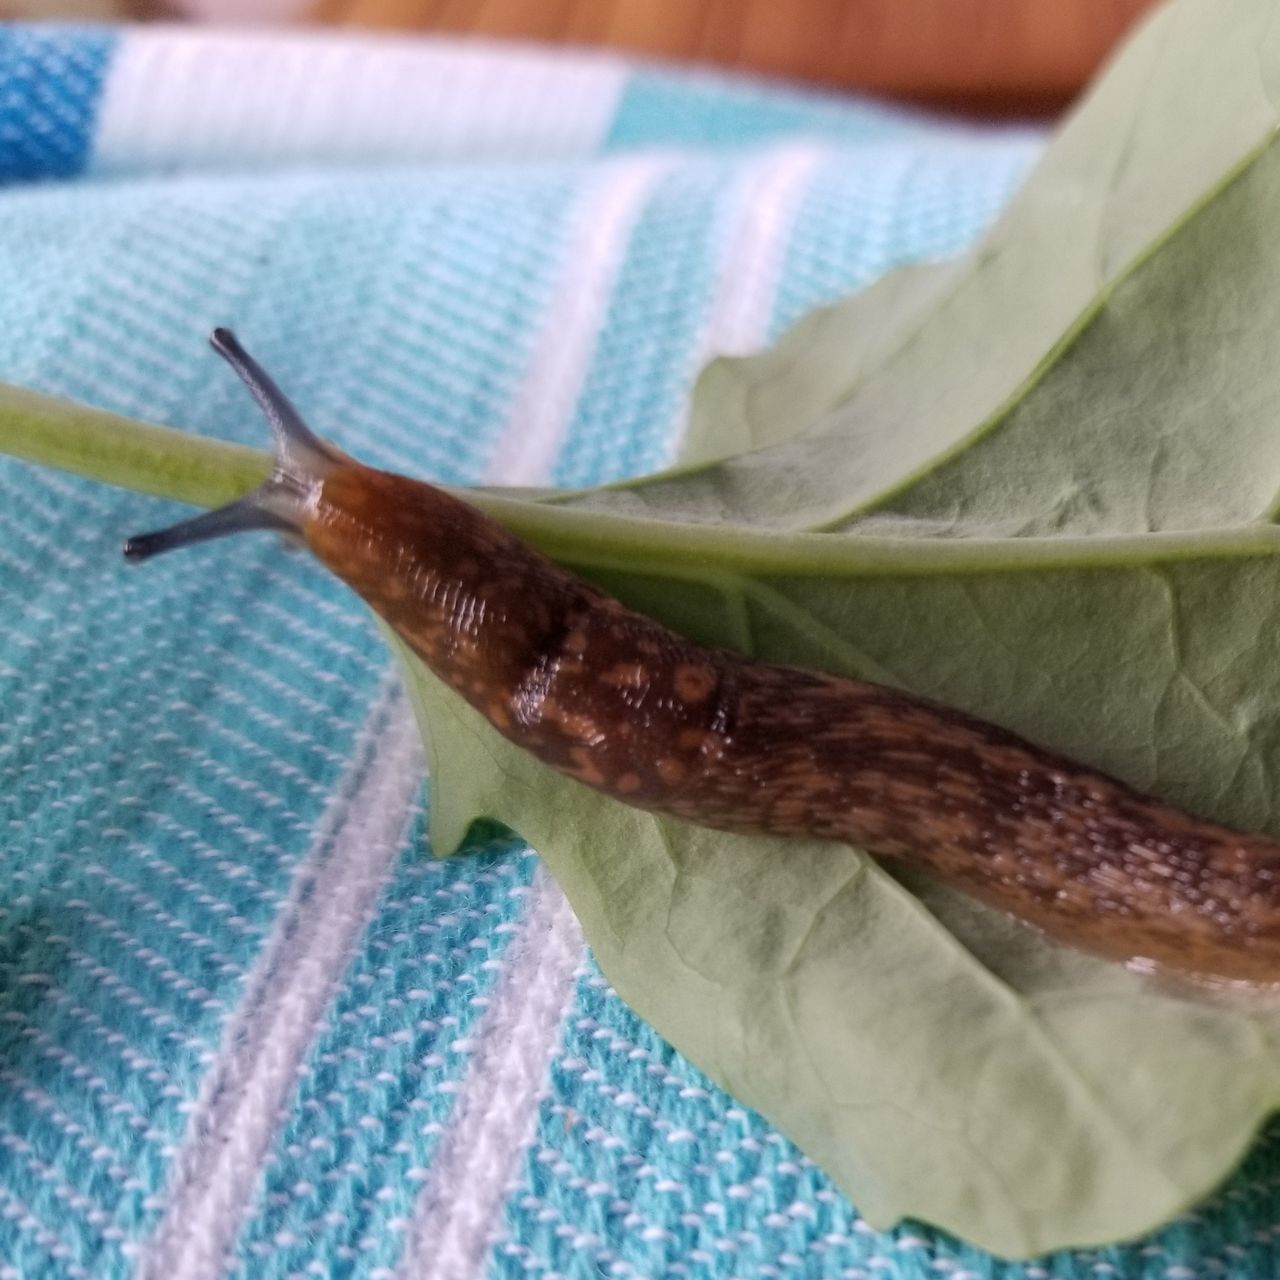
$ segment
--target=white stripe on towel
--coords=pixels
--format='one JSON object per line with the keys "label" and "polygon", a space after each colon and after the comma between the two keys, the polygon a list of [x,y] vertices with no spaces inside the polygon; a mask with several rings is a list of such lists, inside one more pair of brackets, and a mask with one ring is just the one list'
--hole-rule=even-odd
{"label": "white stripe on towel", "polygon": [[430,1177],[419,1198],[413,1224],[397,1274],[404,1280],[470,1280],[483,1274],[485,1255],[502,1228],[501,1208],[536,1132],[539,1102],[546,1085],[548,1065],[561,1037],[561,1026],[574,994],[575,978],[584,958],[581,933],[572,909],[544,867],[539,868],[534,881],[535,898],[510,949],[505,968],[495,987],[479,1036],[481,1048],[472,1058],[451,1121],[431,1161]]}
{"label": "white stripe on towel", "polygon": [[280,911],[271,936],[250,973],[237,1011],[224,1027],[219,1055],[206,1073],[171,1177],[166,1215],[146,1249],[136,1273],[138,1280],[220,1280],[226,1273],[228,1253],[261,1178],[263,1159],[276,1131],[276,1119],[315,1037],[337,982],[347,966],[403,842],[424,772],[420,738],[414,718],[395,675],[388,673],[357,740],[350,763],[295,874],[288,901]]}
{"label": "white stripe on towel", "polygon": [[698,358],[699,367],[713,356],[724,354],[743,355],[760,348],[768,338],[772,311],[792,227],[809,179],[825,154],[821,148],[800,143],[771,152],[744,175],[737,206],[737,214],[720,261],[716,293],[701,336]]}
{"label": "white stripe on towel", "polygon": [[525,379],[514,398],[505,430],[486,479],[495,484],[532,483],[546,475],[560,446],[579,395],[635,224],[651,191],[673,164],[672,158],[654,155],[608,163],[575,208],[566,237],[570,249],[550,308],[543,321]]}
{"label": "white stripe on towel", "polygon": [[[829,152],[810,144],[793,144],[769,152],[743,174],[733,198],[733,212],[718,262],[715,291],[702,327],[690,369],[690,384],[708,361],[719,355],[745,355],[767,344],[775,301],[796,216],[813,172]],[[667,436],[667,458],[674,459],[688,429],[690,404],[687,395],[679,405]]]}
{"label": "white stripe on towel", "polygon": [[112,59],[100,103],[90,165],[92,172],[255,167],[311,161],[363,164],[537,156],[543,160],[594,155],[608,132],[627,73],[622,62],[607,55],[526,49],[516,45],[305,32],[284,34],[153,26],[125,32]]}

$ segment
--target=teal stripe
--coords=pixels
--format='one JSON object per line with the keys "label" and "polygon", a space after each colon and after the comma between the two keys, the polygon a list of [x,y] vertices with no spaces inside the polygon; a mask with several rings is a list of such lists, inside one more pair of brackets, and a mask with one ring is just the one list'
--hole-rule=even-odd
{"label": "teal stripe", "polygon": [[82,193],[44,190],[22,194],[0,206],[0,277],[14,282],[14,303],[28,312],[29,324],[0,329],[0,373],[14,381],[196,431],[260,445],[266,429],[242,388],[207,348],[207,334],[216,324],[231,324],[320,430],[373,463],[462,483],[480,478],[496,446],[564,255],[568,212],[585,173],[550,167],[517,175],[480,169],[364,175],[360,184],[317,176],[149,179],[102,191],[92,223],[80,216]]}
{"label": "teal stripe", "polygon": [[[0,504],[0,596],[23,605],[0,618],[0,698],[7,709],[0,744],[0,823],[14,856],[0,862],[0,1062],[7,1074],[0,1095],[0,1131],[19,1136],[57,1176],[52,1182],[32,1159],[0,1159],[0,1187],[21,1202],[41,1206],[64,1184],[94,1199],[93,1212],[62,1212],[56,1221],[75,1246],[64,1259],[18,1218],[0,1217],[0,1257],[44,1258],[26,1274],[69,1275],[76,1259],[92,1259],[95,1277],[129,1274],[125,1246],[149,1233],[185,1117],[229,1013],[342,763],[355,713],[375,670],[368,637],[347,675],[310,702],[289,697],[293,665],[269,652],[281,628],[252,604],[283,557],[269,544],[246,544],[233,574],[212,580],[199,560],[133,574],[117,559],[119,533],[142,522],[147,503],[7,464],[0,469],[7,496]],[[319,629],[329,622],[303,593],[289,603],[298,626]],[[67,538],[68,522],[86,531],[78,544]]]}
{"label": "teal stripe", "polygon": [[[263,193],[291,192],[291,207],[259,267],[252,293],[239,299],[231,320],[282,385],[296,389],[300,407],[319,431],[373,464],[462,484],[480,479],[499,440],[566,248],[567,215],[578,185],[574,172],[553,168],[516,175],[477,168],[420,174],[370,175],[358,185],[330,180],[264,181]],[[263,438],[240,390],[217,368],[219,408],[239,405],[251,439]],[[239,184],[231,199],[244,199]]]}
{"label": "teal stripe", "polygon": [[855,142],[909,138],[927,126],[925,117],[917,121],[868,101],[735,78],[641,69],[628,76],[605,145],[606,151],[652,147],[695,147],[721,150],[756,145],[793,134]]}
{"label": "teal stripe", "polygon": [[612,293],[554,475],[554,483],[574,488],[656,468],[671,448],[670,430],[696,370],[697,336],[712,299],[723,226],[734,206],[734,180],[742,170],[729,164],[677,168],[656,187],[636,224]]}
{"label": "teal stripe", "polygon": [[790,232],[771,324],[772,335],[776,336],[812,308],[832,302],[898,265],[950,256],[960,251],[992,221],[1024,176],[1040,145],[1032,137],[1016,137],[992,142],[873,152],[852,148],[832,153],[813,175]]}
{"label": "teal stripe", "polygon": [[403,1249],[417,1193],[469,1062],[468,1039],[482,1016],[502,956],[529,889],[535,858],[506,846],[447,862],[424,857],[425,825],[419,820],[366,935],[366,944],[345,975],[329,1018],[308,1058],[286,1123],[268,1157],[261,1194],[240,1240],[231,1274],[249,1280],[265,1275],[303,1274],[314,1260],[323,1260],[326,1274],[361,1280],[395,1264]]}

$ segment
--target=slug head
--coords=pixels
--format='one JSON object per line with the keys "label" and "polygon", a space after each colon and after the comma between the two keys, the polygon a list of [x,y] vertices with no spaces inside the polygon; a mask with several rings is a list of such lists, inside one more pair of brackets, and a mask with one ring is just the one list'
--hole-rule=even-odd
{"label": "slug head", "polygon": [[216,328],[209,339],[213,349],[226,360],[248,388],[271,426],[274,442],[274,466],[271,476],[257,489],[232,503],[160,530],[131,537],[124,545],[125,558],[137,561],[203,541],[252,530],[272,530],[293,538],[301,538],[308,515],[325,478],[347,459],[340,452],[316,436],[265,370],[245,351],[229,328]]}

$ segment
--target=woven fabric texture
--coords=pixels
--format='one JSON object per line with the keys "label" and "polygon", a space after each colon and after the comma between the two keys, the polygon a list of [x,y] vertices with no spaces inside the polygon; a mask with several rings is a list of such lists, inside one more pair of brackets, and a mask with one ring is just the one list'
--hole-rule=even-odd
{"label": "woven fabric texture", "polygon": [[[0,1278],[431,1277],[882,1277],[886,1280],[1198,1280],[1280,1274],[1271,1191],[1280,1169],[1271,1135],[1217,1201],[1146,1242],[1006,1265],[920,1226],[876,1234],[800,1152],[714,1087],[624,1007],[593,967],[568,908],[529,850],[504,846],[448,863],[426,856],[421,747],[385,651],[359,605],[316,567],[259,536],[128,569],[117,554],[121,536],[181,514],[157,502],[3,460],[0,487]],[[214,324],[232,324],[320,431],[371,462],[452,482],[588,484],[653,468],[674,457],[693,373],[712,353],[758,348],[803,313],[894,266],[958,251],[995,216],[1040,145],[1028,132],[965,129],[860,103],[538,50],[338,38],[11,27],[0,29],[0,378],[225,439],[261,443],[263,424],[204,341]]]}

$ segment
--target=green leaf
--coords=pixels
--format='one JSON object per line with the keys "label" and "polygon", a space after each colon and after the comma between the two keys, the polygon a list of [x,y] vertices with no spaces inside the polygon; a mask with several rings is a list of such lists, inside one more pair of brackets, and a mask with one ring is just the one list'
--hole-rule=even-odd
{"label": "green leaf", "polygon": [[[1280,299],[1277,5],[1264,0],[1234,6],[1230,25],[1210,0],[1187,0],[1157,14],[1057,138],[997,228],[961,262],[907,271],[806,320],[765,356],[712,364],[694,397],[691,465],[638,482],[531,503],[486,496],[495,514],[623,597],[695,638],[779,660],[888,681],[966,708],[1213,817],[1280,834],[1280,533],[1271,522],[1280,485]],[[521,756],[409,660],[407,678],[435,738],[433,839],[444,852],[481,813],[514,826],[547,858],[617,991],[707,1073],[771,1119],[825,1167],[876,1226],[919,1216],[1007,1256],[1128,1237],[1160,1224],[1206,1194],[1229,1172],[1280,1095],[1274,1016],[1171,988],[1058,947],[915,876],[896,877],[847,848],[719,836],[623,809]]]}
{"label": "green leaf", "polygon": [[[807,320],[765,356],[712,365],[695,395],[690,463],[647,480],[569,495],[474,494],[475,501],[542,547],[693,638],[784,661],[884,680],[961,706],[1214,818],[1280,833],[1280,531],[1273,523],[1280,486],[1280,258],[1275,233],[1280,197],[1280,31],[1277,0],[1237,0],[1226,23],[1218,0],[1187,0],[1158,11],[1059,135],[997,228],[964,260],[901,274]],[[1205,1194],[1229,1171],[1280,1094],[1275,1015],[1227,999],[1207,1000],[1050,945],[1007,919],[840,846],[729,837],[642,815],[554,775],[511,747],[407,658],[407,684],[439,750],[433,753],[433,842],[447,853],[479,815],[505,821],[539,848],[572,901],[603,969],[624,998],[704,1070],[796,1138],[878,1226],[910,1214],[1009,1256],[1124,1237],[1155,1226]],[[48,410],[54,444],[20,426],[43,411],[0,396],[0,445],[118,482],[206,502],[257,482],[263,462],[123,426],[104,448],[72,410]]]}

